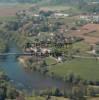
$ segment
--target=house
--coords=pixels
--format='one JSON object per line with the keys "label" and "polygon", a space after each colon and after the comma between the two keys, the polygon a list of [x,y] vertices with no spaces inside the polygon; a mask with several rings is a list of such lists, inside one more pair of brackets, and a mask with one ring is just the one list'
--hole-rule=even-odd
{"label": "house", "polygon": [[32,16],[37,17],[41,16],[38,14],[33,14]]}
{"label": "house", "polygon": [[41,48],[41,52],[42,54],[51,53],[51,49],[45,48]]}
{"label": "house", "polygon": [[89,21],[90,20],[90,16],[88,15],[79,15],[79,17],[80,19]]}
{"label": "house", "polygon": [[58,59],[58,62],[62,62],[62,57],[58,57],[57,61]]}
{"label": "house", "polygon": [[93,1],[94,2],[89,2],[88,5],[90,5],[99,4],[98,0],[97,2]]}
{"label": "house", "polygon": [[83,20],[90,21],[94,21],[99,22],[99,15],[97,14],[82,14],[84,15],[79,15],[79,18]]}
{"label": "house", "polygon": [[37,48],[32,48],[32,47],[29,49],[35,53],[37,53]]}
{"label": "house", "polygon": [[26,52],[33,52],[37,54],[39,53],[45,55],[47,53],[49,53],[50,54],[52,50],[49,48],[44,48],[38,47],[40,48],[36,47],[29,47],[31,48],[26,48]]}
{"label": "house", "polygon": [[54,16],[57,17],[68,17],[69,15],[70,14],[58,13],[54,13]]}

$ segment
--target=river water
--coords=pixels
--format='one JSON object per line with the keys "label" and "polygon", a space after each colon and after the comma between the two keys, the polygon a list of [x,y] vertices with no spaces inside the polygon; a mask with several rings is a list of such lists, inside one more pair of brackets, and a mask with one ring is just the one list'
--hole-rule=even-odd
{"label": "river water", "polygon": [[[37,72],[30,72],[25,70],[20,62],[16,59],[15,55],[9,55],[5,58],[7,59],[0,59],[0,66],[6,73],[10,79],[11,81],[17,88],[22,90],[22,89],[27,91],[28,92],[32,92],[34,90],[39,90],[51,88],[64,88],[64,83],[59,81],[60,80],[55,80],[46,76],[44,76]],[[21,52],[14,46],[12,46],[11,48],[10,46],[9,53],[12,52],[10,53]]]}

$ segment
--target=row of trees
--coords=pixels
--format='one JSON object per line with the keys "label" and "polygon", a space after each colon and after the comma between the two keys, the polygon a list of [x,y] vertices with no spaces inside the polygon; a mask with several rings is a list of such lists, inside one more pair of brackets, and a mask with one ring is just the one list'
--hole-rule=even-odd
{"label": "row of trees", "polygon": [[88,86],[88,84],[87,84],[82,80],[79,78],[79,82],[78,80],[76,84],[73,83],[74,79],[73,80],[74,75],[73,74],[69,76],[69,80],[71,81],[67,81],[70,83],[66,83],[63,90],[62,90],[58,88],[52,88],[51,90],[51,88],[47,90],[48,89],[44,90],[38,92],[40,93],[35,93],[35,91],[33,92],[35,97],[37,95],[44,96],[46,96],[47,94],[47,96],[46,100],[49,100],[53,97],[51,96],[62,97],[69,98],[71,100],[87,100],[87,97],[92,97],[96,95],[95,91],[93,87]]}

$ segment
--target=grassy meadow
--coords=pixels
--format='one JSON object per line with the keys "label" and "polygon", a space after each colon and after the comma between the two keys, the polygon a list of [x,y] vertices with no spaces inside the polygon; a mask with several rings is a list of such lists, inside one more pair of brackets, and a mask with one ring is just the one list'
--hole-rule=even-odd
{"label": "grassy meadow", "polygon": [[94,59],[78,59],[80,58],[76,59],[78,58],[71,60],[67,60],[66,62],[57,64],[58,65],[51,66],[49,69],[49,73],[54,72],[55,75],[59,76],[64,77],[70,73],[74,73],[76,75],[80,75],[80,77],[86,80],[96,80],[94,81],[98,80],[99,82],[99,61],[97,61]]}

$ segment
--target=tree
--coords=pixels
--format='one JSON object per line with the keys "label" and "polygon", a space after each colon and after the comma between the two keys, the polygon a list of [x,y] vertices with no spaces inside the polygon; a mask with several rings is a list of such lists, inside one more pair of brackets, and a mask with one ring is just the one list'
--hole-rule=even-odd
{"label": "tree", "polygon": [[40,15],[47,17],[53,14],[53,12],[52,11],[48,11],[46,12],[42,10],[42,11],[39,12]]}
{"label": "tree", "polygon": [[90,98],[90,96],[95,96],[94,88],[92,87],[88,87],[87,90],[87,94]]}
{"label": "tree", "polygon": [[1,89],[0,87],[0,100],[5,100],[6,96],[6,87],[2,87]]}
{"label": "tree", "polygon": [[45,60],[41,63],[40,68],[41,72],[45,75],[48,71],[47,66],[47,64]]}
{"label": "tree", "polygon": [[75,77],[74,73],[69,73],[66,77],[66,81],[70,83],[74,83],[73,82],[75,78]]}
{"label": "tree", "polygon": [[62,96],[62,95],[59,89],[57,88],[56,87],[55,94],[53,95],[58,96]]}
{"label": "tree", "polygon": [[15,88],[11,88],[11,87],[7,89],[7,98],[12,99],[17,99],[15,98],[19,96],[19,94],[16,90]]}
{"label": "tree", "polygon": [[79,86],[75,86],[72,88],[72,92],[71,99],[76,100],[86,100],[84,91],[83,87],[78,85]]}

